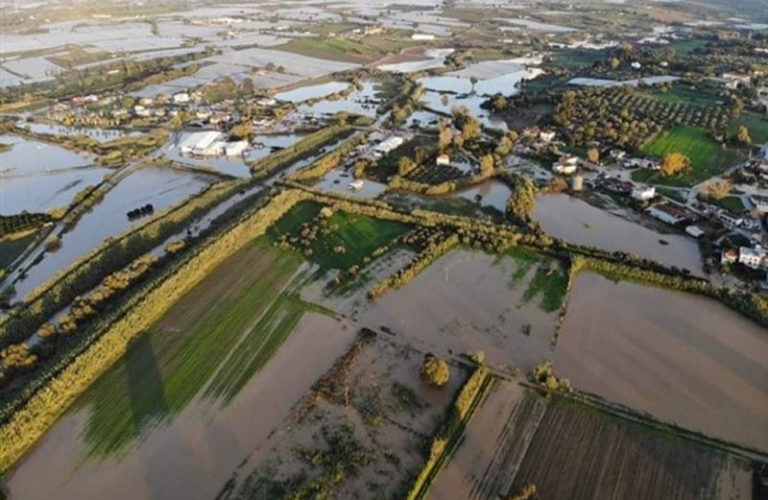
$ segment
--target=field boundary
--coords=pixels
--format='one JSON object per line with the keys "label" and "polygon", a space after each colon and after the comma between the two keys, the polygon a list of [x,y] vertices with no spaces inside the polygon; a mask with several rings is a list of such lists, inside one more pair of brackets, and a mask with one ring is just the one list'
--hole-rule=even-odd
{"label": "field boundary", "polygon": [[682,427],[674,423],[661,420],[648,413],[638,411],[622,404],[609,401],[595,394],[577,390],[569,394],[558,391],[550,390],[543,386],[520,380],[519,384],[527,389],[545,393],[553,397],[581,403],[611,416],[647,427],[657,432],[671,434],[698,444],[750,460],[759,460],[764,461],[768,460],[768,452],[709,436],[703,433]]}

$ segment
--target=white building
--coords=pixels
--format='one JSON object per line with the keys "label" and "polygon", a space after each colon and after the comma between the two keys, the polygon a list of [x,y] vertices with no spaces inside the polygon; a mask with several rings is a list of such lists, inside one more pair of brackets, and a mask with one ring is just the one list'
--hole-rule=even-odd
{"label": "white building", "polygon": [[699,238],[706,233],[705,232],[699,227],[695,225],[690,225],[685,228],[686,233],[693,237],[698,239]]}
{"label": "white building", "polygon": [[740,247],[739,254],[739,263],[744,265],[753,269],[759,269],[766,257],[766,251],[758,245],[753,248],[747,247]]}
{"label": "white building", "polygon": [[572,156],[570,157],[563,157],[557,162],[553,164],[552,168],[554,172],[565,175],[569,175],[575,173],[577,169],[579,161],[577,157]]}
{"label": "white building", "polygon": [[364,182],[362,179],[358,179],[351,182],[350,182],[349,186],[351,190],[358,191],[363,188],[364,184]]}
{"label": "white building", "polygon": [[436,165],[441,166],[445,166],[450,165],[451,161],[450,156],[447,154],[441,154],[436,157]]}
{"label": "white building", "polygon": [[415,41],[431,41],[435,40],[435,35],[426,33],[414,33],[411,35],[411,39]]}
{"label": "white building", "polygon": [[403,137],[396,136],[392,136],[383,141],[374,147],[374,154],[382,156],[392,151],[401,145],[404,141]]}
{"label": "white building", "polygon": [[541,131],[539,134],[539,138],[544,142],[548,143],[554,140],[556,133],[553,131]]}
{"label": "white building", "polygon": [[190,101],[190,97],[188,93],[186,92],[180,92],[173,95],[173,102],[176,104],[182,104],[187,103]]}
{"label": "white building", "polygon": [[756,210],[763,214],[768,213],[768,196],[752,195],[750,199]]}
{"label": "white building", "polygon": [[239,156],[243,154],[247,149],[249,145],[248,141],[242,140],[241,141],[229,142],[225,143],[223,147],[224,153],[227,156]]}
{"label": "white building", "polygon": [[634,186],[631,192],[631,197],[636,200],[642,201],[646,201],[650,200],[654,198],[656,194],[655,187],[649,186]]}
{"label": "white building", "polygon": [[221,150],[221,144],[223,137],[223,133],[216,131],[202,131],[186,135],[178,144],[182,154],[188,154],[210,156],[220,154]]}
{"label": "white building", "polygon": [[722,210],[717,213],[717,217],[727,226],[732,227],[736,227],[741,226],[744,220],[742,216],[734,214],[725,210]]}
{"label": "white building", "polygon": [[151,110],[141,105],[135,105],[133,109],[136,116],[143,117],[150,117],[152,114]]}

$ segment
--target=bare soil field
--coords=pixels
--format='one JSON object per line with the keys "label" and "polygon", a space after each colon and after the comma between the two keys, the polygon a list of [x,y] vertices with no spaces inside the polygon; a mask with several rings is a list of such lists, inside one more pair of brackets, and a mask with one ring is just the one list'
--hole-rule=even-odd
{"label": "bare soil field", "polygon": [[423,354],[397,342],[387,334],[380,333],[376,336],[361,334],[355,343],[318,382],[288,422],[261,447],[240,467],[221,492],[219,499],[274,498],[395,498],[403,495],[413,474],[418,471],[425,458],[423,454],[424,445],[438,429],[455,396],[467,377],[467,370],[452,364],[450,380],[444,388],[433,388],[422,381],[419,375]]}
{"label": "bare soil field", "polygon": [[687,440],[682,437],[608,415],[599,409],[559,397],[547,398],[512,381],[498,381],[470,424],[459,448],[433,485],[429,497],[437,499],[459,498],[493,500],[512,497],[529,484],[535,485],[540,498],[587,500],[642,498],[651,500],[691,499],[751,499],[751,467],[749,461]]}
{"label": "bare soil field", "polygon": [[574,387],[651,414],[656,418],[727,441],[768,451],[768,338],[762,328],[715,301],[691,295],[624,282],[615,283],[601,276],[588,273],[579,276],[569,303],[568,314],[554,355],[555,369],[558,375],[570,378]]}

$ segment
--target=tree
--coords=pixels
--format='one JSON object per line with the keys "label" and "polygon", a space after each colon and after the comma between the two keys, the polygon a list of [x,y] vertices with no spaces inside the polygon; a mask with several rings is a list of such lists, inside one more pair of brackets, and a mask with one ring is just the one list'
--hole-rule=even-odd
{"label": "tree", "polygon": [[407,157],[404,156],[399,159],[398,165],[398,173],[401,177],[405,176],[413,170],[418,165],[414,161]]}
{"label": "tree", "polygon": [[747,126],[741,125],[738,130],[737,137],[739,142],[746,145],[750,145],[752,141]]}
{"label": "tree", "polygon": [[438,358],[431,353],[427,353],[424,358],[421,370],[421,376],[424,381],[433,386],[438,387],[442,387],[446,385],[450,377],[450,370],[448,365],[445,361]]}
{"label": "tree", "polygon": [[127,97],[123,99],[122,104],[123,108],[128,109],[129,109],[133,108],[136,102],[136,100],[132,97]]}
{"label": "tree", "polygon": [[617,58],[615,57],[611,59],[610,64],[611,69],[616,69],[618,68],[620,64],[620,60]]}
{"label": "tree", "polygon": [[438,141],[439,147],[441,151],[447,149],[450,145],[452,141],[453,137],[453,133],[450,127],[446,125],[441,128],[439,135]]}
{"label": "tree", "polygon": [[666,154],[663,160],[661,166],[662,173],[666,176],[670,176],[685,172],[686,171],[691,169],[691,160],[685,155],[678,152]]}
{"label": "tree", "polygon": [[248,121],[244,121],[232,127],[230,132],[233,138],[240,140],[247,139],[251,137],[254,134],[252,122]]}
{"label": "tree", "polygon": [[493,174],[495,167],[495,163],[494,158],[492,154],[487,154],[482,157],[480,167],[481,174],[485,177],[489,177]]}
{"label": "tree", "polygon": [[248,77],[247,77],[242,80],[241,86],[242,92],[246,95],[252,95],[254,92],[254,84],[252,79]]}
{"label": "tree", "polygon": [[179,115],[175,114],[170,120],[169,124],[172,130],[179,130],[182,126],[182,121]]}
{"label": "tree", "polygon": [[62,245],[61,241],[59,237],[55,235],[51,235],[46,241],[46,245],[45,246],[46,250],[50,251],[54,251],[59,249]]}
{"label": "tree", "polygon": [[729,195],[732,189],[732,185],[729,180],[721,179],[722,180],[717,180],[708,184],[702,188],[702,192],[708,197],[718,200],[722,199]]}
{"label": "tree", "polygon": [[519,176],[515,178],[513,190],[512,191],[507,201],[507,212],[524,219],[529,217],[532,213],[535,207],[535,201],[536,189],[532,181],[527,177]]}
{"label": "tree", "polygon": [[506,98],[501,94],[497,93],[492,100],[492,106],[494,110],[498,112],[504,110],[508,107],[508,103]]}
{"label": "tree", "polygon": [[587,158],[588,158],[590,162],[595,163],[595,164],[599,162],[600,156],[599,150],[596,148],[590,148],[587,152]]}

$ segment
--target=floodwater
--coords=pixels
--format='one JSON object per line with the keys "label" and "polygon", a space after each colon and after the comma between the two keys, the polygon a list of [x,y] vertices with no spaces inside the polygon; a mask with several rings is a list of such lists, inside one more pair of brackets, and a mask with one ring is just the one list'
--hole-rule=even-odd
{"label": "floodwater", "polygon": [[[541,70],[537,69],[528,70],[518,63],[510,61],[492,61],[507,71],[499,72],[498,68],[472,68],[481,65],[471,65],[467,69],[444,76],[438,76],[424,77],[418,81],[428,89],[440,92],[449,92],[461,94],[475,93],[484,96],[491,96],[499,92],[505,95],[513,95],[519,92],[518,86],[523,79],[532,79],[541,74]],[[487,79],[478,76],[478,80],[473,86],[471,78],[477,75],[489,75]]]}
{"label": "floodwater", "polygon": [[[689,269],[693,274],[703,275],[699,246],[690,238],[675,234],[662,234],[604,210],[595,207],[579,199],[563,194],[538,196],[533,219],[539,222],[544,230],[551,235],[579,245],[588,245],[611,251],[620,251],[637,254],[642,257],[659,261],[666,265]],[[660,240],[668,243],[663,245]]]}
{"label": "floodwater", "polygon": [[516,366],[528,370],[547,356],[550,350],[557,314],[544,312],[535,299],[524,301],[524,293],[534,273],[534,266],[524,272],[515,283],[513,276],[522,264],[516,259],[460,249],[451,252],[437,261],[401,289],[391,290],[371,303],[365,303],[354,313],[361,324],[375,328],[384,325],[420,349],[442,356],[480,350],[485,352],[489,363],[497,367]]}
{"label": "floodwater", "polygon": [[300,141],[305,136],[302,134],[283,134],[281,135],[257,135],[252,142],[252,147],[246,153],[250,160],[257,160],[266,157],[274,151],[288,147]]}
{"label": "floodwater", "polygon": [[[503,130],[507,130],[507,125],[505,120],[494,115],[488,110],[481,107],[481,104],[488,98],[475,94],[463,94],[443,93],[436,91],[428,90],[423,93],[421,100],[427,108],[450,115],[454,108],[461,107],[467,108],[472,116],[476,118],[486,127]],[[512,88],[509,93],[514,93]]]}
{"label": "floodwater", "polygon": [[350,84],[346,82],[333,81],[326,83],[300,87],[295,89],[279,93],[274,96],[277,100],[295,103],[327,96],[344,90],[348,88]]}
{"label": "floodwater", "polygon": [[[200,191],[212,181],[211,177],[159,167],[146,167],[131,173],[106,194],[101,202],[95,205],[90,212],[85,213],[72,230],[61,235],[62,246],[54,252],[46,252],[44,258],[29,270],[25,279],[16,283],[17,297],[23,297],[56,273],[60,269],[68,265],[79,257],[101,244],[104,239],[118,235],[130,226],[143,220],[129,220],[125,214],[129,211],[151,202],[156,212],[176,203]],[[29,259],[34,259],[39,253],[35,252]]]}
{"label": "floodwater", "polygon": [[377,109],[380,103],[378,84],[372,80],[368,80],[363,82],[360,89],[355,89],[346,96],[336,99],[323,99],[311,104],[303,104],[298,106],[295,112],[288,115],[289,119],[301,120],[303,116],[309,117],[326,116],[330,116],[340,112],[344,112],[371,117],[375,117]]}
{"label": "floodwater", "polygon": [[19,123],[19,127],[25,128],[36,134],[42,134],[62,136],[75,137],[84,135],[102,142],[106,142],[126,136],[140,135],[140,132],[132,132],[121,129],[109,129],[81,127],[74,127],[59,125],[54,125],[43,123]]}
{"label": "floodwater", "polygon": [[350,183],[355,179],[352,175],[342,169],[332,169],[315,187],[328,191],[365,198],[375,198],[388,189],[386,184],[368,180],[364,180],[362,188],[356,190],[351,188]]}
{"label": "floodwater", "polygon": [[199,396],[178,414],[146,431],[134,445],[119,456],[101,459],[87,458],[88,444],[82,439],[94,401],[80,410],[65,416],[6,478],[11,497],[17,500],[47,498],[87,500],[92,499],[153,499],[176,498],[211,500],[243,460],[253,454],[284,421],[301,397],[347,348],[357,330],[343,327],[335,320],[315,313],[307,313],[278,351],[226,407]]}
{"label": "floodwater", "polygon": [[430,49],[425,52],[425,58],[421,60],[400,62],[396,63],[379,65],[378,69],[383,71],[399,73],[405,73],[418,72],[427,70],[440,68],[444,66],[446,57],[453,53],[454,49]]}
{"label": "floodwater", "polygon": [[1,135],[0,143],[10,145],[11,149],[0,154],[0,175],[4,179],[8,176],[17,176],[53,172],[61,170],[85,167],[91,165],[90,159],[86,156],[77,154],[55,145],[30,140],[14,135]]}
{"label": "floodwater", "polygon": [[64,208],[69,204],[76,193],[90,185],[95,185],[101,182],[104,176],[111,171],[106,168],[96,168],[90,167],[33,175],[15,176],[0,176],[0,215],[17,214],[24,210],[33,213],[45,212],[55,208]]}
{"label": "floodwater", "polygon": [[764,329],[716,301],[698,296],[625,282],[616,283],[599,275],[585,272],[577,279],[564,326],[560,333],[554,359],[555,373],[570,378],[574,387],[651,414],[655,417],[718,438],[768,451],[768,338]]}

